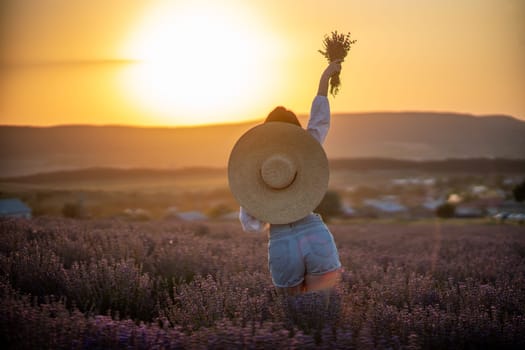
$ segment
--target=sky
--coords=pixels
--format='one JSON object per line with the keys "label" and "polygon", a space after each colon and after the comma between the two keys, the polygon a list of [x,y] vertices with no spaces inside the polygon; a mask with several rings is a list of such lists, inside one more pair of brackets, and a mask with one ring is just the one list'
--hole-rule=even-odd
{"label": "sky", "polygon": [[298,114],[308,113],[321,74],[327,63],[320,52],[323,36],[333,31],[349,32],[356,41],[344,63],[341,77],[342,85],[338,96],[329,96],[332,113],[391,111],[429,111],[465,113],[477,115],[504,114],[525,120],[525,0],[328,0],[318,1],[252,0],[194,1],[98,0],[82,1],[60,0],[0,0],[0,125],[114,124],[157,126],[177,126],[230,123],[262,119],[277,105],[285,106]]}

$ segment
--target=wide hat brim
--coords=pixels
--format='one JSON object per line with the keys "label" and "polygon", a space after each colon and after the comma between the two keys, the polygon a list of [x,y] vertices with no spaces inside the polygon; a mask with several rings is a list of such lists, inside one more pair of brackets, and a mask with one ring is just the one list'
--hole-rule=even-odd
{"label": "wide hat brim", "polygon": [[329,177],[329,170],[327,157],[320,143],[301,127],[289,123],[279,122],[269,122],[254,127],[241,136],[231,151],[228,164],[228,175],[229,185],[232,193],[242,207],[251,215],[262,221],[274,224],[282,224],[294,222],[305,217],[318,206],[327,190]]}

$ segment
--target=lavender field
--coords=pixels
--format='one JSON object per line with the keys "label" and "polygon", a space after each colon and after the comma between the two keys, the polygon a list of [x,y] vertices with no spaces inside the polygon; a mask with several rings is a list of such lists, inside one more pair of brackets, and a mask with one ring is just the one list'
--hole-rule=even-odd
{"label": "lavender field", "polygon": [[410,222],[355,222],[331,225],[345,270],[341,284],[331,297],[327,308],[320,296],[314,293],[294,298],[281,297],[273,289],[267,266],[267,236],[242,233],[237,223],[212,223],[192,224],[166,221],[130,222],[111,220],[70,220],[46,217],[40,217],[30,221],[7,219],[0,220],[0,342],[14,349],[312,349],[362,349],[525,348],[525,230],[522,226],[442,221]]}

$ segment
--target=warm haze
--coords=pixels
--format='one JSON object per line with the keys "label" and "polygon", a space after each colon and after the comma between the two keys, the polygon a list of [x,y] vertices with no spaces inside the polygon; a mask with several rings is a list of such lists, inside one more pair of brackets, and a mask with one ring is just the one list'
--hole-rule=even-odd
{"label": "warm haze", "polygon": [[284,105],[300,114],[308,112],[319,74],[326,64],[319,52],[323,36],[333,30],[350,31],[357,41],[343,66],[341,92],[331,103],[333,113],[399,110],[447,111],[480,114],[506,114],[525,120],[525,29],[525,3],[521,0],[453,0],[289,1],[264,0],[246,1],[128,1],[6,0],[0,6],[0,124],[33,125],[78,124],[185,125],[228,123],[263,118],[275,105]]}

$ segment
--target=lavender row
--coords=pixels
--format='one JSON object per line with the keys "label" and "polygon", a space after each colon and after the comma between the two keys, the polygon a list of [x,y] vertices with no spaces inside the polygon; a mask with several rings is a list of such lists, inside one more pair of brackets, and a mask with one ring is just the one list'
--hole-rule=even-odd
{"label": "lavender row", "polygon": [[242,234],[237,225],[228,223],[202,224],[187,224],[172,222],[129,223],[116,221],[78,221],[53,218],[39,218],[33,221],[15,220],[0,220],[0,341],[17,348],[314,348],[443,348],[488,347],[517,348],[525,346],[525,233],[520,226],[433,224],[372,224],[331,225],[345,269],[341,283],[326,305],[323,296],[312,293],[294,299],[279,296],[272,286],[267,267],[267,237]]}

